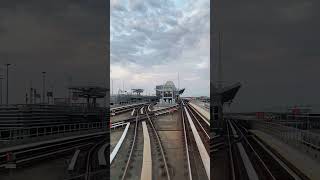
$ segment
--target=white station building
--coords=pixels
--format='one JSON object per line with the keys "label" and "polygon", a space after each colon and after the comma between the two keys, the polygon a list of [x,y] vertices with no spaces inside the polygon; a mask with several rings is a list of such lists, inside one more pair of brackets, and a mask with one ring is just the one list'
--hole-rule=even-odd
{"label": "white station building", "polygon": [[172,104],[176,104],[177,100],[179,96],[179,95],[183,93],[185,89],[180,89],[182,90],[177,89],[172,81],[168,81],[163,85],[157,85],[156,88],[156,96],[159,97],[159,104],[168,104],[168,105]]}

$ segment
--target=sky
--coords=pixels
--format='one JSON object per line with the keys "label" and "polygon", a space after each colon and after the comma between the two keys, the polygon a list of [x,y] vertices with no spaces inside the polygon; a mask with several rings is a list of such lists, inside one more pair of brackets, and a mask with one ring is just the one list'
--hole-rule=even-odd
{"label": "sky", "polygon": [[[177,87],[186,88],[184,96],[209,96],[210,88],[210,6],[210,0],[111,0],[110,35],[110,63],[111,93],[116,94],[120,88],[129,91],[133,88],[140,88],[145,89],[145,94],[155,94],[155,86],[162,84],[169,80],[173,81]],[[178,73],[180,81],[178,82]]]}
{"label": "sky", "polygon": [[[231,111],[257,111],[267,109],[280,109],[283,107],[295,105],[312,105],[314,111],[320,112],[319,94],[320,90],[320,75],[319,71],[320,63],[320,42],[319,44],[320,36],[319,32],[320,28],[319,20],[320,18],[319,1],[315,0],[275,0],[263,1],[244,0],[240,1],[226,0],[221,1],[214,1],[214,23],[211,27],[215,28],[215,32],[223,32],[223,79],[228,83],[241,82],[242,86],[231,107]],[[217,47],[217,41],[215,41],[215,47]],[[215,64],[217,59],[215,55]]]}
{"label": "sky", "polygon": [[[30,88],[31,80],[33,88],[37,88],[40,93],[42,90],[42,80],[41,71],[47,71],[47,87],[53,87],[55,97],[67,97],[67,88],[70,84],[75,85],[105,85],[108,64],[106,48],[107,27],[106,18],[107,20],[106,3],[103,1],[71,0],[64,1],[22,0],[2,0],[0,7],[0,64],[11,63],[9,71],[9,103],[25,103],[25,92]],[[4,91],[2,96],[6,97]],[[3,81],[3,88],[6,86]]]}

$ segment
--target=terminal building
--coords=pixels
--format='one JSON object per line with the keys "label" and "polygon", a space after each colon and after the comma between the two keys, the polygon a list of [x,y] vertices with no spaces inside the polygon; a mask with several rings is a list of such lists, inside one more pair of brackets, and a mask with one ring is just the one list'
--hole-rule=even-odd
{"label": "terminal building", "polygon": [[185,89],[184,88],[180,90],[176,88],[173,82],[172,81],[168,81],[163,85],[157,85],[156,88],[156,96],[159,97],[159,104],[168,104],[168,105],[172,104],[176,104],[177,101],[179,96],[183,93]]}

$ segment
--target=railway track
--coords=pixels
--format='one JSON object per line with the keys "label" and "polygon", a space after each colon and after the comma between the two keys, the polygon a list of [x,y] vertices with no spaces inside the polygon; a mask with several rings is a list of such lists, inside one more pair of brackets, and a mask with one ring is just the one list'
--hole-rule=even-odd
{"label": "railway track", "polygon": [[[142,129],[141,121],[145,120],[147,130],[149,133],[152,164],[152,179],[164,179],[168,180],[179,179],[208,179],[207,173],[202,163],[200,150],[198,150],[197,140],[203,141],[202,140],[194,138],[189,122],[191,117],[187,117],[183,107],[179,109],[181,121],[176,120],[178,124],[175,124],[176,128],[161,129],[161,134],[159,134],[158,127],[161,123],[159,118],[159,122],[152,119],[163,114],[161,113],[155,116],[155,112],[171,112],[172,108],[161,109],[157,111],[149,111],[151,110],[150,106],[146,105],[132,112],[136,115],[135,119],[130,121],[130,130],[127,132],[131,134],[124,140],[123,144],[118,153],[127,155],[124,159],[122,155],[116,156],[115,162],[112,162],[111,167],[123,170],[120,172],[112,172],[112,179],[119,179],[123,180],[128,179],[138,179],[145,177],[142,170],[142,162],[140,165],[141,158],[144,141],[143,141],[141,129]],[[181,143],[179,140],[179,144],[175,143],[173,145],[179,147],[182,155],[179,157],[185,160],[180,163],[179,167],[171,166],[171,164],[175,164],[175,159],[171,157],[176,157],[177,150],[172,151],[169,148],[167,153],[165,148],[172,146],[172,145],[163,144],[161,138],[167,136],[172,133],[177,134],[179,138],[181,137]],[[206,124],[201,124],[199,117],[190,113],[193,121],[199,131],[205,131],[202,135],[205,139],[209,130],[208,126],[202,127]],[[177,109],[176,105],[173,109]],[[120,124],[112,124],[116,126]],[[204,147],[203,151],[207,151]],[[207,141],[209,143],[209,137]]]}
{"label": "railway track", "polygon": [[[261,142],[259,140],[249,133],[247,129],[242,125],[233,121],[230,121],[229,126],[232,129],[234,129],[233,136],[238,136],[238,143],[241,143],[247,155],[249,160],[253,167],[253,172],[248,172],[248,168],[246,175],[243,174],[239,177],[243,177],[240,179],[253,179],[251,174],[256,174],[259,180],[301,180],[306,178],[299,176],[292,167],[293,166],[285,162],[270,150]],[[232,164],[235,170],[235,174],[239,173],[239,167],[241,167],[241,163],[236,166],[236,164]],[[236,154],[239,150],[232,149],[232,153]],[[249,163],[243,164],[245,165]]]}
{"label": "railway track", "polygon": [[[155,143],[159,144],[152,128],[149,122],[148,118],[150,119],[156,116],[160,116],[161,114],[156,115],[155,113],[170,111],[172,108],[161,109],[154,111],[149,111],[152,109],[150,103],[142,106],[137,107],[130,115],[135,115],[135,117],[130,117],[126,120],[120,122],[112,123],[110,127],[117,128],[121,128],[125,127],[127,123],[130,123],[126,138],[124,138],[121,146],[115,157],[114,161],[111,162],[111,179],[140,179],[141,172],[142,168],[143,156],[142,156],[144,146],[140,146],[144,144],[143,136],[142,125],[141,121],[145,120],[151,140],[151,144]],[[161,173],[165,176],[160,175],[161,179],[167,176],[166,170]],[[154,171],[159,173],[159,169],[163,166],[163,169],[166,169],[164,165],[157,167],[159,168]],[[158,159],[163,159],[161,155]],[[168,171],[170,171],[170,167],[168,167]],[[152,152],[156,152],[153,149]],[[163,156],[165,155],[163,152]]]}
{"label": "railway track", "polygon": [[98,152],[101,147],[105,144],[106,140],[104,138],[103,140],[95,144],[91,147],[87,153],[86,162],[86,167],[85,180],[99,180],[104,178],[108,175],[107,172],[107,167],[106,167],[99,165],[98,160]]}
{"label": "railway track", "polygon": [[193,175],[191,167],[191,159],[190,148],[188,148],[192,145],[190,145],[190,141],[191,141],[189,136],[190,136],[188,129],[188,125],[186,120],[185,117],[184,112],[183,114],[182,105],[180,114],[181,112],[182,123],[183,133],[184,145],[186,155],[187,165],[188,171],[187,169],[188,174],[187,175],[189,180],[191,180],[193,179]]}
{"label": "railway track", "polygon": [[[158,153],[159,151],[159,159],[161,162],[162,175],[161,179],[164,179],[171,180],[171,177],[167,160],[165,154],[163,145],[162,145],[160,137],[155,127],[153,122],[149,116],[148,113],[148,111],[145,111],[145,113],[147,117],[148,120],[147,121],[148,126],[151,133],[151,137],[153,137],[152,139],[156,140],[155,141],[155,145],[157,148]],[[157,178],[153,176],[153,178],[159,179]]]}
{"label": "railway track", "polygon": [[[90,145],[83,148],[77,149],[76,150],[74,154],[74,155],[69,163],[68,170],[68,174],[66,180],[99,180],[104,177],[108,176],[108,170],[106,166],[99,165],[98,152],[102,146],[106,143],[106,139],[104,138],[100,138],[89,144]],[[76,152],[79,151],[78,153]]]}
{"label": "railway track", "polygon": [[194,109],[190,108],[190,104],[189,106],[186,102],[187,105],[185,106],[190,114],[193,121],[199,133],[202,140],[203,141],[206,148],[209,153],[210,151],[210,125],[196,113]]}
{"label": "railway track", "polygon": [[[199,117],[195,115],[192,111],[193,110],[188,107],[187,103],[182,103],[182,115],[184,130],[186,138],[186,147],[188,147],[189,152],[190,153],[186,155],[189,156],[190,166],[189,174],[188,178],[191,179],[209,179],[210,175],[209,176],[210,168],[210,159],[209,155],[210,138],[208,134],[209,129],[205,129],[208,128],[203,125],[200,121],[204,121],[202,119],[198,119]],[[201,138],[196,138],[194,133],[192,131],[192,126],[190,123],[189,118],[191,118],[191,120],[197,131],[200,137]],[[202,144],[203,142],[204,148],[200,148],[199,144]],[[201,141],[201,143],[200,143],[196,141]],[[207,156],[204,155],[206,154]]]}
{"label": "railway track", "polygon": [[127,158],[126,164],[123,171],[121,178],[121,180],[124,180],[128,178],[128,174],[130,165],[132,163],[131,160],[133,159],[133,155],[136,144],[138,131],[138,124],[139,120],[138,122],[139,114],[141,113],[137,113],[134,125],[134,130],[132,138],[133,138],[132,140],[131,147],[129,153],[128,160]]}
{"label": "railway track", "polygon": [[8,152],[12,153],[15,157],[15,164],[18,166],[23,166],[28,165],[34,162],[44,160],[44,159],[55,158],[59,156],[72,153],[76,149],[85,148],[95,140],[106,136],[103,132],[102,134],[98,134],[90,136],[79,136],[67,138],[53,140],[35,143],[10,148],[2,149],[0,153],[0,170],[6,162],[7,164],[6,155]]}

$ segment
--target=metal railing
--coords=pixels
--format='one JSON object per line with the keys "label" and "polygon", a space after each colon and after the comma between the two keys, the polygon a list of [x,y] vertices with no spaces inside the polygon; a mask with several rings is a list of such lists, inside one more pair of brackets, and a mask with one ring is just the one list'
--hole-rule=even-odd
{"label": "metal railing", "polygon": [[319,161],[320,161],[320,134],[309,131],[311,130],[306,130],[300,129],[297,127],[291,126],[287,126],[279,123],[263,121],[259,120],[254,120],[250,121],[252,128],[266,133],[273,136],[274,137],[276,137],[287,144],[292,146],[299,150],[304,152],[313,158]]}
{"label": "metal railing", "polygon": [[25,127],[17,128],[16,127],[10,128],[0,129],[0,142],[2,145],[17,144],[18,144],[25,141],[30,142],[34,140],[36,141],[38,140],[49,139],[53,137],[70,135],[81,134],[88,132],[104,131],[108,129],[107,122],[92,122],[90,123],[84,123],[68,124],[64,124],[44,126]]}

